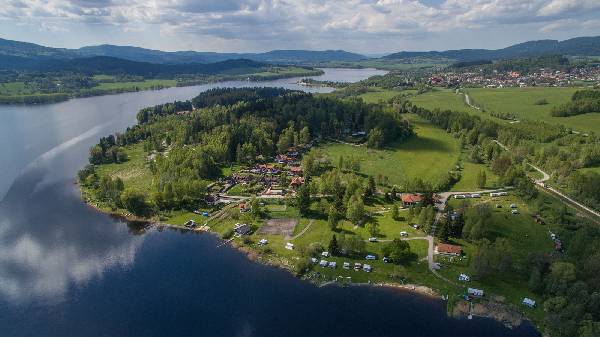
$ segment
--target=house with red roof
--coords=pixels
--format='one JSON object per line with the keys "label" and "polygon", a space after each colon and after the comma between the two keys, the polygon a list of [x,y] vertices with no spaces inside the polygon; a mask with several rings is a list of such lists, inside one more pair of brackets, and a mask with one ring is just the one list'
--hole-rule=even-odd
{"label": "house with red roof", "polygon": [[452,256],[461,256],[463,251],[462,247],[457,245],[453,245],[449,244],[439,243],[435,248],[435,252],[436,254]]}
{"label": "house with red roof", "polygon": [[410,194],[406,193],[401,195],[401,200],[403,204],[404,207],[414,206],[418,204],[422,201],[422,196],[419,194]]}

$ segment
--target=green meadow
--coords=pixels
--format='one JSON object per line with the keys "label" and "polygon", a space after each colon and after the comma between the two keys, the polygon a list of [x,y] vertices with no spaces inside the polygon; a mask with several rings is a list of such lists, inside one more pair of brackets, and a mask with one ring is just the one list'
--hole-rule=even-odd
{"label": "green meadow", "polygon": [[384,149],[369,149],[363,146],[354,146],[345,144],[333,143],[324,146],[323,150],[330,158],[334,164],[338,163],[340,156],[353,157],[360,160],[360,173],[376,176],[380,174],[388,177],[391,184],[402,184],[408,180],[420,178],[433,184],[440,183],[449,170],[454,168],[460,156],[459,142],[449,134],[414,115],[407,115],[415,128],[416,135],[404,143],[392,145]]}
{"label": "green meadow", "polygon": [[[576,116],[566,117],[553,117],[550,113],[553,107],[568,102],[573,94],[573,93],[582,88],[572,88],[530,87],[528,88],[472,88],[466,90],[469,94],[474,104],[482,107],[489,112],[501,112],[514,114],[517,118],[533,120],[539,120],[554,124],[559,124],[572,129],[582,131],[593,131],[598,132],[600,129],[600,113],[590,113]],[[536,104],[541,100],[546,100],[547,104]]]}

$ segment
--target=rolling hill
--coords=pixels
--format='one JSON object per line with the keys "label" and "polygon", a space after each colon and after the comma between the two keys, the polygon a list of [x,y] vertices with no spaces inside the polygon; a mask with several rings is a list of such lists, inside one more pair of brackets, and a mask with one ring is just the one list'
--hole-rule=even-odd
{"label": "rolling hill", "polygon": [[555,54],[574,56],[600,56],[600,36],[595,37],[580,37],[562,41],[554,40],[545,40],[531,41],[513,45],[505,48],[495,50],[483,49],[465,49],[441,51],[433,51],[413,52],[405,51],[392,54],[383,57],[383,59],[390,60],[396,60],[422,58],[429,59],[443,59],[459,61],[497,60],[524,57],[530,57]]}
{"label": "rolling hill", "polygon": [[235,59],[243,59],[278,64],[310,64],[334,61],[356,61],[367,58],[365,56],[340,50],[313,51],[309,50],[276,50],[264,53],[227,53],[184,51],[169,52],[130,46],[103,45],[82,47],[78,49],[68,49],[47,47],[31,43],[0,39],[0,56],[11,56],[22,57],[36,60],[61,59],[71,59],[100,56],[113,57],[134,61],[143,62],[169,64],[200,63],[212,63]]}

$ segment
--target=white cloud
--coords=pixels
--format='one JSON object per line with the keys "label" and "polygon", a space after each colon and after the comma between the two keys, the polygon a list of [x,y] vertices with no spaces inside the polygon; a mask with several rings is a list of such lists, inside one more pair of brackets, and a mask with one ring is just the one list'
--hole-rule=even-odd
{"label": "white cloud", "polygon": [[408,39],[469,29],[480,31],[509,28],[519,25],[536,25],[534,32],[547,33],[570,28],[566,25],[573,20],[580,22],[594,20],[600,13],[600,0],[446,0],[436,7],[415,0],[200,0],[127,0],[123,1],[103,0],[86,1],[82,0],[0,0],[3,10],[0,17],[37,22],[49,21],[52,28],[74,23],[93,26],[97,29],[103,25],[121,27],[123,32],[140,32],[139,27],[156,26],[161,33],[180,40],[202,38],[203,43],[214,44],[218,41],[244,41],[240,46],[288,45],[329,45],[333,42]]}

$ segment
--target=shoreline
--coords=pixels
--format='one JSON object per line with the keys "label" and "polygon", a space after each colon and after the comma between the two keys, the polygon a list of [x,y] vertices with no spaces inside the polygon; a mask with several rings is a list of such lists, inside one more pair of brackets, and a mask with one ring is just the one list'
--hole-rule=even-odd
{"label": "shoreline", "polygon": [[468,302],[462,299],[453,300],[445,299],[435,290],[425,285],[412,283],[404,284],[389,282],[367,283],[341,283],[336,280],[326,281],[320,281],[297,275],[286,259],[276,255],[265,255],[252,248],[230,240],[225,240],[207,226],[201,226],[193,229],[156,220],[104,210],[90,203],[82,197],[82,202],[97,211],[127,222],[147,224],[147,228],[164,228],[199,233],[206,233],[214,236],[221,241],[217,248],[226,244],[230,247],[244,254],[249,261],[284,270],[299,280],[308,282],[317,287],[337,286],[346,287],[382,287],[394,290],[401,291],[437,300],[446,302],[447,317],[461,319],[468,318],[470,314],[476,317],[480,317],[494,320],[511,329],[518,327],[526,322],[532,325],[543,336],[542,330],[536,323],[517,310],[511,305],[486,299],[482,302],[471,302],[476,310],[470,312],[464,308]]}
{"label": "shoreline", "polygon": [[[240,245],[234,242],[223,239],[216,233],[210,230],[210,227],[200,226],[194,229],[146,218],[139,217],[132,215],[125,215],[121,213],[104,210],[88,202],[82,198],[82,201],[88,206],[99,212],[119,219],[128,222],[145,224],[149,227],[166,228],[198,233],[207,233],[213,235],[217,238],[222,241],[221,244],[227,244],[232,248],[244,253],[250,261],[283,269],[299,279],[313,284],[319,287],[324,287],[330,285],[340,285],[339,282],[333,281],[319,282],[302,277],[298,277],[289,266],[283,263],[275,263],[274,259],[268,259],[265,255],[260,253],[251,247]],[[351,283],[346,285],[351,286],[364,286],[383,287],[407,291],[433,298],[441,299],[441,295],[433,289],[424,285],[416,284],[405,284],[385,282],[381,283]],[[272,256],[279,258],[276,254]]]}
{"label": "shoreline", "polygon": [[253,74],[225,77],[213,80],[203,80],[177,83],[172,86],[160,85],[160,86],[141,89],[137,87],[126,87],[115,89],[100,90],[96,91],[79,93],[58,93],[9,96],[0,96],[0,105],[21,105],[25,106],[34,105],[43,105],[64,102],[68,101],[72,99],[102,96],[114,95],[134,92],[162,90],[170,88],[196,86],[231,81],[241,81],[249,78],[251,82],[257,82],[257,83],[289,78],[302,77],[320,76],[324,74],[323,70],[316,68],[318,70],[297,74],[283,74],[267,76],[256,76]]}

